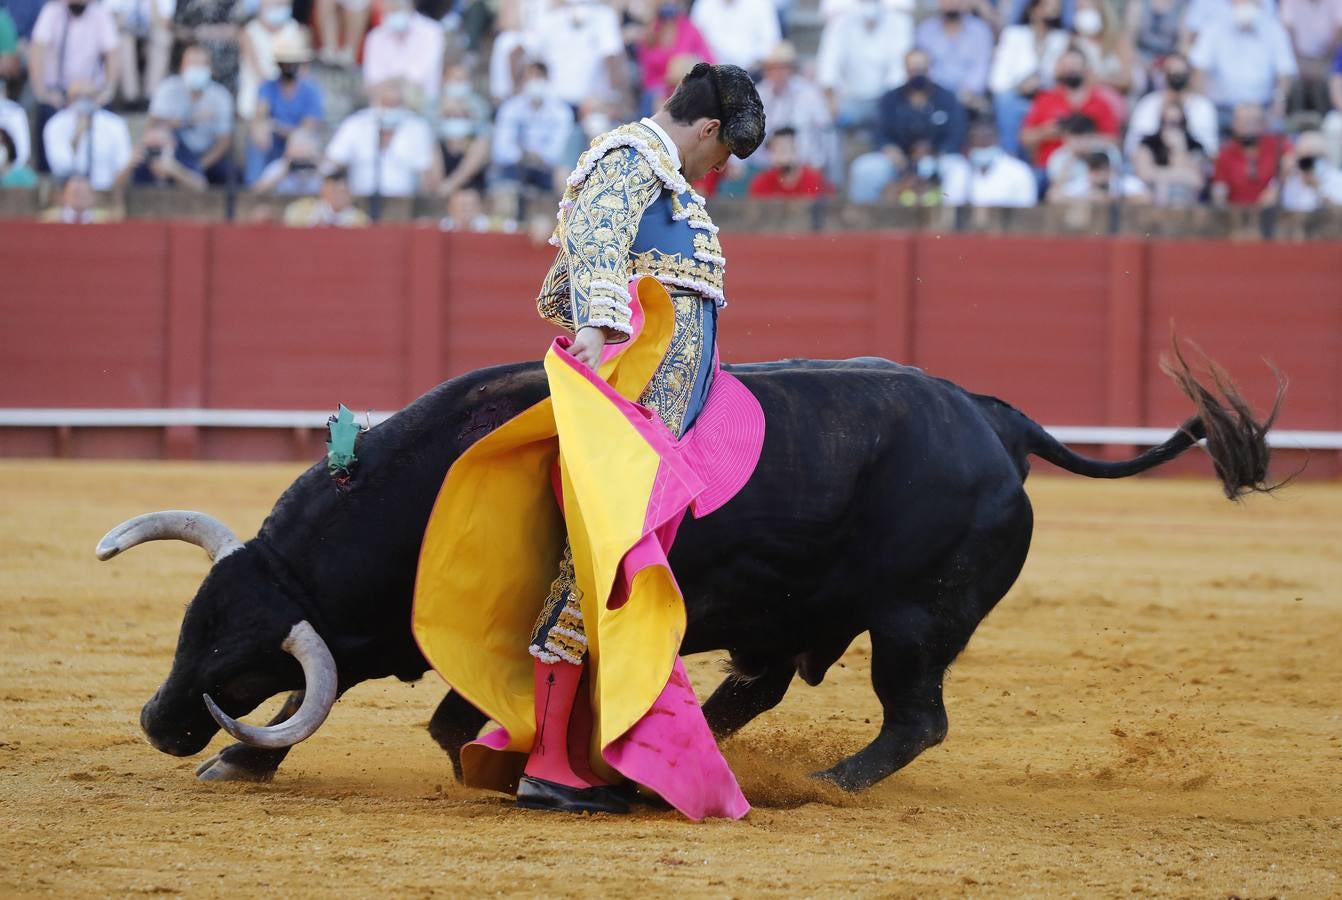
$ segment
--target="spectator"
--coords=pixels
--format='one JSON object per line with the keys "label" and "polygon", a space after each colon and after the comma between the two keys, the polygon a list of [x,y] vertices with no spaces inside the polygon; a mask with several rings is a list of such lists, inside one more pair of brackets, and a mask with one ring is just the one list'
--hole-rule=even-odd
{"label": "spectator", "polygon": [[34,26],[29,52],[30,81],[37,104],[36,123],[37,148],[35,153],[38,171],[47,171],[46,159],[41,147],[41,136],[49,119],[67,103],[69,87],[76,82],[92,82],[97,92],[95,99],[100,107],[111,100],[115,89],[120,40],[112,13],[98,0],[47,0]]}
{"label": "spectator", "polygon": [[0,7],[0,99],[5,99],[9,82],[17,83],[22,74],[23,66],[20,54],[19,37],[17,27],[13,18],[7,9]]}
{"label": "spectator", "polygon": [[690,18],[706,39],[717,63],[733,64],[749,70],[755,69],[769,52],[777,46],[782,37],[776,8],[770,0],[696,0]]}
{"label": "spectator", "polygon": [[[762,79],[757,86],[770,132],[785,126],[795,130],[798,159],[804,164],[823,169],[832,161],[837,162],[838,156],[832,119],[823,95],[815,84],[796,70],[796,54],[792,45],[785,41],[779,43],[762,62]],[[760,165],[769,165],[767,152],[758,159]]]}
{"label": "spectator", "polygon": [[485,189],[485,173],[490,157],[490,135],[488,118],[480,118],[472,101],[473,94],[448,87],[444,91],[440,106],[440,117],[438,123],[438,150],[441,161],[442,179],[439,185],[440,194],[446,197],[466,187],[483,193]]}
{"label": "spectator", "polygon": [[151,122],[168,126],[174,133],[176,159],[184,168],[202,175],[212,184],[225,184],[231,168],[230,152],[232,145],[233,107],[232,97],[224,86],[212,80],[209,51],[201,44],[187,45],[182,55],[179,74],[165,79],[152,99],[149,112]]}
{"label": "spectator", "polygon": [[1120,163],[1122,159],[1111,136],[1099,133],[1095,120],[1083,113],[1072,113],[1059,120],[1058,125],[1062,138],[1061,145],[1049,158],[1044,168],[1045,181],[1052,184],[1085,180],[1088,170],[1087,161],[1094,152],[1106,152],[1114,163]]}
{"label": "spectator", "polygon": [[611,7],[595,0],[564,0],[541,15],[535,29],[533,53],[545,64],[548,74],[551,94],[575,108],[586,96],[615,101],[626,87],[625,73],[627,64],[618,16]]}
{"label": "spectator", "polygon": [[555,179],[560,182],[575,168],[578,158],[587,150],[594,139],[613,128],[618,123],[612,115],[613,109],[611,105],[597,98],[589,98],[579,105],[577,113],[577,127],[571,128],[566,148],[555,170]]}
{"label": "spectator", "polygon": [[322,42],[320,57],[322,63],[333,66],[353,67],[355,61],[356,51],[363,44],[368,25],[371,0],[314,0],[313,7]]}
{"label": "spectator", "polygon": [[1076,50],[1068,50],[1059,59],[1056,71],[1056,87],[1039,93],[1034,100],[1023,123],[1021,142],[1024,149],[1031,154],[1035,167],[1043,169],[1052,153],[1061,145],[1062,132],[1058,123],[1071,113],[1081,113],[1093,120],[1098,133],[1116,138],[1119,130],[1119,121],[1115,111],[1108,101],[1095,90],[1091,82],[1084,55]]}
{"label": "spectator", "polygon": [[1227,11],[1211,19],[1199,34],[1189,56],[1191,64],[1202,73],[1207,92],[1217,107],[1223,124],[1228,121],[1235,106],[1248,103],[1271,107],[1277,117],[1285,114],[1287,96],[1292,80],[1298,71],[1288,35],[1279,21],[1263,11],[1256,0],[1232,0]]}
{"label": "spectator", "polygon": [[27,167],[31,161],[31,145],[28,115],[22,106],[0,95],[0,129],[7,133],[13,146],[9,149],[9,163],[17,167]]}
{"label": "spectator", "polygon": [[[1182,44],[1186,46],[1191,45],[1206,27],[1216,19],[1233,15],[1233,0],[1191,0],[1185,13],[1182,24],[1183,33]],[[1276,19],[1278,10],[1277,0],[1263,0],[1262,4],[1267,13]]]}
{"label": "spectator", "polygon": [[426,179],[435,171],[435,145],[431,129],[422,118],[405,108],[403,88],[398,80],[393,79],[374,86],[371,93],[372,105],[351,115],[340,124],[327,149],[327,160],[348,170],[348,186],[355,196],[414,196]]}
{"label": "spectator", "polygon": [[191,191],[204,192],[208,186],[206,178],[198,172],[183,165],[178,158],[177,140],[169,127],[151,122],[133,152],[130,165],[123,171],[121,178],[123,184],[127,181],[138,187],[181,187]]}
{"label": "spectator", "polygon": [[262,194],[295,195],[311,195],[320,192],[323,179],[320,169],[321,157],[320,147],[313,133],[305,130],[297,130],[290,136],[282,156],[268,164],[252,186],[254,192]]}
{"label": "spectator", "polygon": [[447,67],[439,97],[458,101],[464,105],[483,128],[487,130],[493,116],[493,109],[488,100],[477,92],[474,87],[472,69],[466,64],[456,64]]}
{"label": "spectator", "polygon": [[353,204],[348,173],[345,169],[337,168],[328,172],[323,178],[319,197],[295,200],[286,207],[283,220],[286,226],[297,227],[365,227],[369,222],[367,215]]}
{"label": "spectator", "polygon": [[1181,54],[1176,53],[1167,57],[1162,64],[1164,88],[1152,91],[1134,105],[1128,123],[1128,130],[1124,145],[1125,154],[1129,159],[1134,156],[1138,145],[1143,138],[1160,130],[1163,110],[1173,103],[1183,110],[1188,130],[1209,156],[1214,155],[1219,142],[1217,114],[1214,104],[1205,96],[1195,91],[1191,85],[1192,70],[1186,58]]}
{"label": "spectator", "polygon": [[293,20],[291,0],[260,0],[261,5],[257,15],[243,27],[240,39],[240,67],[236,107],[239,118],[250,121],[256,113],[257,95],[261,85],[278,77],[279,71],[273,50],[277,41],[283,41],[294,32],[302,33],[303,27]]}
{"label": "spectator", "polygon": [[925,20],[917,27],[915,45],[927,52],[931,60],[930,76],[934,82],[952,91],[966,107],[976,110],[987,110],[986,92],[994,44],[992,30],[981,18],[966,11],[967,0],[938,0],[938,15]]}
{"label": "spectator", "polygon": [[324,114],[324,98],[319,84],[307,74],[305,66],[312,57],[306,32],[297,25],[292,25],[276,37],[272,50],[278,76],[263,83],[258,90],[257,109],[248,130],[246,173],[248,183],[253,183],[267,165],[283,156],[287,139],[299,130],[308,130],[315,136],[321,130]]}
{"label": "spectator", "polygon": [[967,111],[951,91],[929,78],[930,59],[925,51],[916,49],[907,54],[905,66],[909,76],[905,84],[888,92],[881,98],[878,131],[881,149],[858,157],[851,166],[849,189],[850,198],[857,203],[876,203],[888,184],[909,168],[909,159],[916,142],[926,142],[935,155],[958,153],[964,144],[967,122]]}
{"label": "spectator", "polygon": [[1206,148],[1191,134],[1182,106],[1175,102],[1167,105],[1162,112],[1162,124],[1159,130],[1144,137],[1137,146],[1133,160],[1135,172],[1147,186],[1155,203],[1162,206],[1192,206],[1198,202],[1206,182],[1206,171],[1209,163]]}
{"label": "spectator", "polygon": [[476,233],[516,233],[518,226],[516,220],[506,215],[492,216],[486,211],[481,192],[470,188],[465,188],[455,192],[448,198],[447,213],[440,221],[440,229],[447,231],[456,231]]}
{"label": "spectator", "polygon": [[1279,135],[1265,133],[1265,114],[1263,108],[1255,104],[1242,104],[1233,111],[1230,137],[1219,149],[1212,177],[1211,199],[1215,205],[1271,207],[1277,201],[1278,178],[1283,158],[1289,149],[1287,142]]}
{"label": "spectator", "polygon": [[1129,0],[1126,7],[1126,31],[1135,55],[1135,66],[1145,85],[1154,85],[1161,61],[1180,51],[1182,46],[1182,32],[1181,25],[1186,11],[1190,5],[1190,0]]}
{"label": "spectator", "polygon": [[[363,76],[365,86],[379,85],[391,79],[402,79],[406,105],[415,110],[423,109],[436,101],[443,77],[445,38],[442,26],[434,20],[416,11],[411,0],[385,0],[381,24],[368,33],[363,55]],[[351,172],[351,179],[357,195],[358,178]]]}
{"label": "spectator", "polygon": [[127,124],[120,116],[99,108],[95,99],[96,89],[91,81],[75,81],[69,88],[70,103],[47,122],[43,137],[51,172],[57,179],[67,179],[76,175],[86,178],[95,190],[104,191],[112,189],[130,162],[132,153],[132,140]]}
{"label": "spectator", "polygon": [[94,191],[88,179],[82,175],[76,174],[66,178],[62,184],[60,206],[47,209],[41,216],[41,222],[68,224],[101,224],[111,221],[113,217],[106,211],[97,208]]}
{"label": "spectator", "polygon": [[1076,203],[1105,204],[1118,200],[1130,202],[1144,202],[1147,198],[1146,187],[1140,179],[1133,175],[1124,173],[1116,168],[1110,154],[1101,149],[1090,153],[1086,160],[1084,176],[1057,182],[1050,186],[1047,196],[1048,203]]}
{"label": "spectator", "polygon": [[1029,166],[1005,150],[999,140],[996,128],[989,120],[981,120],[970,126],[965,157],[945,157],[942,164],[943,203],[953,206],[1029,208],[1038,204],[1037,180]]}
{"label": "spectator", "polygon": [[526,186],[548,194],[554,190],[553,173],[564,153],[574,121],[573,108],[551,94],[545,64],[534,61],[528,65],[520,93],[504,102],[499,108],[493,133],[492,160],[502,179],[516,186]]}
{"label": "spectator", "polygon": [[668,73],[684,68],[686,62],[716,62],[715,58],[706,40],[685,11],[683,0],[664,0],[657,6],[657,12],[638,50],[638,58],[641,71],[645,111],[649,113],[656,111],[677,86],[678,81],[673,81]]}
{"label": "spectator", "polygon": [[993,95],[993,104],[1002,147],[1013,155],[1020,156],[1019,134],[1021,125],[1034,98],[1042,89],[1052,87],[1057,61],[1068,46],[1068,35],[1061,29],[1060,0],[1030,0],[1024,11],[1025,23],[1007,26],[1002,32],[993,60],[988,83]]}
{"label": "spectator", "polygon": [[1328,80],[1334,52],[1342,48],[1342,0],[1281,0],[1280,16],[1293,45],[1300,74],[1292,88],[1288,106],[1292,110],[1302,110],[1323,114],[1329,111]]}
{"label": "spectator", "polygon": [[0,124],[0,188],[31,188],[37,186],[37,177],[25,160],[19,161],[15,138]]}
{"label": "spectator", "polygon": [[1284,167],[1285,172],[1281,192],[1281,206],[1288,212],[1308,213],[1323,209],[1342,209],[1342,172],[1326,158],[1324,138],[1318,131],[1307,131],[1298,136],[1292,157]]}
{"label": "spectator", "polygon": [[822,172],[818,169],[801,163],[797,155],[795,130],[790,127],[776,129],[767,141],[771,167],[755,176],[750,183],[748,193],[752,197],[797,198],[813,198],[830,194],[830,190]]}
{"label": "spectator", "polygon": [[[105,0],[117,23],[120,38],[118,71],[121,100],[131,107],[142,108],[168,71],[172,45],[171,17],[173,0],[164,0]],[[140,43],[145,45],[146,63],[143,80],[139,60]]]}
{"label": "spectator", "polygon": [[240,60],[239,38],[240,26],[247,14],[247,3],[235,0],[176,0],[173,16],[174,28],[178,41],[202,46],[206,51],[211,69],[211,79],[224,87],[230,96],[237,91]]}
{"label": "spectator", "polygon": [[1076,11],[1074,23],[1076,34],[1073,43],[1085,56],[1097,87],[1111,93],[1111,101],[1121,112],[1125,97],[1133,87],[1133,55],[1132,46],[1109,0],[1076,0]]}
{"label": "spectator", "polygon": [[824,90],[832,113],[840,129],[869,128],[875,124],[880,97],[888,90],[906,80],[903,61],[913,42],[912,19],[907,12],[886,9],[881,0],[859,0],[854,5],[828,22],[822,32],[817,60],[817,82]]}

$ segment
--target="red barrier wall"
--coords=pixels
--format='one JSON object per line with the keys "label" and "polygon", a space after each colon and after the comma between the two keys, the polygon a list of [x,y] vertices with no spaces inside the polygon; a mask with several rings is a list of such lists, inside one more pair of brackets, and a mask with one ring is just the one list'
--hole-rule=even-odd
{"label": "red barrier wall", "polygon": [[[409,226],[347,231],[156,222],[88,228],[0,222],[0,315],[0,407],[190,407],[294,409],[397,408],[444,378],[485,365],[539,356],[554,330],[535,316],[532,299],[554,251],[520,237],[452,234]],[[1188,414],[1188,404],[1157,370],[1173,321],[1239,378],[1250,397],[1266,405],[1274,383],[1261,358],[1267,356],[1293,379],[1282,427],[1342,430],[1342,254],[1332,245],[845,233],[814,236],[725,235],[730,305],[722,320],[721,353],[729,360],[876,355],[906,361],[1010,401],[1044,423],[1064,425],[1174,425]],[[227,430],[59,431],[0,429],[0,455],[158,455],[249,458],[313,453],[315,435]],[[1311,468],[1332,471],[1337,454],[1321,454]]]}

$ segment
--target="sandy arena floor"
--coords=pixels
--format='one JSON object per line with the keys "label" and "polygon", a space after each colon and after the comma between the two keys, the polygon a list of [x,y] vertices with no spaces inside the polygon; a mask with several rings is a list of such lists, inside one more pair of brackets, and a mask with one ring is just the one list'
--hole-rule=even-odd
{"label": "sandy arena floor", "polygon": [[[756,808],[744,822],[693,825],[668,812],[583,820],[515,810],[502,798],[461,789],[423,726],[444,689],[434,675],[415,686],[367,683],[343,699],[320,734],[295,750],[272,785],[203,785],[191,778],[195,763],[155,753],[138,734],[137,711],[168,671],[182,609],[207,568],[202,554],[188,545],[150,545],[104,565],[93,560],[92,547],[104,530],[135,513],[165,507],[205,508],[250,535],[297,466],[0,463],[0,893],[419,896],[431,893],[798,895],[1338,896],[1342,891],[1342,485],[1303,484],[1236,509],[1208,482],[1035,480],[1031,492],[1039,516],[1034,548],[1021,582],[982,627],[948,679],[949,739],[877,788],[854,798],[817,786],[804,776],[868,741],[880,719],[862,643],[814,690],[797,681],[784,704],[752,725],[725,748]],[[699,657],[690,670],[702,692],[715,683],[717,660]]]}

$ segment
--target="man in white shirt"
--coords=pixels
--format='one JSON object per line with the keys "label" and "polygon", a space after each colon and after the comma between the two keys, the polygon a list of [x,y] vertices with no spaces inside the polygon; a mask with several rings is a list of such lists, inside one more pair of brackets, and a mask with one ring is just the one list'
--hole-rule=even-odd
{"label": "man in white shirt", "polygon": [[1004,151],[999,143],[995,125],[987,121],[981,121],[970,127],[966,158],[957,156],[942,157],[940,168],[944,203],[949,206],[998,207],[1029,208],[1038,204],[1038,190],[1036,178],[1029,165]]}
{"label": "man in white shirt", "polygon": [[95,85],[87,80],[74,82],[69,88],[70,104],[53,116],[46,124],[43,137],[50,169],[53,175],[61,179],[77,174],[87,177],[95,191],[111,190],[119,176],[129,163],[132,155],[132,140],[126,123],[118,115],[97,107]]}
{"label": "man in white shirt", "polygon": [[1189,54],[1190,62],[1202,74],[1204,90],[1217,106],[1223,124],[1228,124],[1234,107],[1243,103],[1269,107],[1276,116],[1283,116],[1290,85],[1298,70],[1288,34],[1279,20],[1262,9],[1257,0],[1233,0],[1227,12],[1210,20],[1200,32]]}
{"label": "man in white shirt", "polygon": [[554,170],[563,159],[575,118],[572,107],[552,94],[545,64],[533,61],[526,67],[521,91],[500,105],[493,132],[492,160],[502,178],[547,192],[554,189]]}
{"label": "man in white shirt", "polygon": [[717,63],[733,64],[752,71],[781,40],[780,25],[776,8],[770,0],[696,0],[691,13],[691,19],[711,47]]}
{"label": "man in white shirt", "polygon": [[372,105],[351,115],[341,123],[327,147],[327,160],[348,170],[350,191],[356,196],[414,197],[433,164],[436,146],[431,129],[422,118],[404,107],[402,83],[395,79],[373,86],[371,93]]}
{"label": "man in white shirt", "polygon": [[913,26],[909,13],[887,9],[881,0],[858,0],[855,4],[829,21],[822,32],[817,59],[816,81],[824,90],[839,127],[848,128],[869,126],[875,123],[879,99],[888,90],[905,81],[904,58],[913,45]]}
{"label": "man in white shirt", "polygon": [[1124,143],[1124,158],[1133,159],[1137,147],[1144,138],[1161,130],[1163,109],[1168,105],[1178,105],[1183,109],[1189,132],[1203,147],[1209,159],[1214,158],[1219,141],[1219,133],[1216,108],[1209,98],[1195,91],[1191,84],[1192,70],[1187,58],[1176,52],[1165,58],[1162,64],[1162,70],[1165,76],[1165,88],[1148,93],[1133,106]]}
{"label": "man in white shirt", "polygon": [[588,97],[614,99],[625,86],[626,64],[619,20],[613,7],[592,0],[562,0],[539,17],[533,32],[532,51],[547,67],[552,95],[575,107]]}
{"label": "man in white shirt", "polygon": [[[763,105],[769,134],[782,127],[795,129],[798,160],[803,164],[821,169],[836,183],[842,176],[842,171],[835,172],[830,166],[838,166],[839,155],[837,137],[829,109],[818,86],[797,71],[795,50],[789,42],[783,41],[778,44],[762,62],[763,76],[756,85]],[[766,167],[772,164],[765,153],[757,153],[752,159],[752,165]]]}
{"label": "man in white shirt", "polygon": [[176,158],[182,166],[204,176],[212,184],[225,184],[231,162],[233,111],[233,97],[224,86],[212,80],[210,52],[202,45],[188,45],[182,54],[179,74],[165,79],[154,93],[149,110],[151,123],[164,125],[173,131],[176,142]]}
{"label": "man in white shirt", "polygon": [[363,75],[365,88],[370,88],[392,79],[403,79],[407,105],[414,109],[423,109],[436,100],[443,78],[445,35],[441,24],[416,11],[411,0],[386,0],[381,24],[369,32],[364,45]]}

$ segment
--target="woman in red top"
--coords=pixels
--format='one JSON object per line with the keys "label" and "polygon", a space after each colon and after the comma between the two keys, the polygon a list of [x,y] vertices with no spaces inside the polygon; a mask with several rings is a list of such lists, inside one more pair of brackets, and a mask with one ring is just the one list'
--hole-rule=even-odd
{"label": "woman in red top", "polygon": [[1277,180],[1283,158],[1289,151],[1289,145],[1282,136],[1264,133],[1264,110],[1256,105],[1245,104],[1235,108],[1232,121],[1232,138],[1223,144],[1217,157],[1212,178],[1212,201],[1218,205],[1251,206],[1267,206],[1276,202]]}
{"label": "woman in red top", "polygon": [[830,189],[822,173],[818,169],[798,164],[795,141],[796,133],[790,126],[778,129],[769,139],[766,146],[768,150],[771,166],[751,180],[748,191],[750,197],[814,197],[828,195]]}

